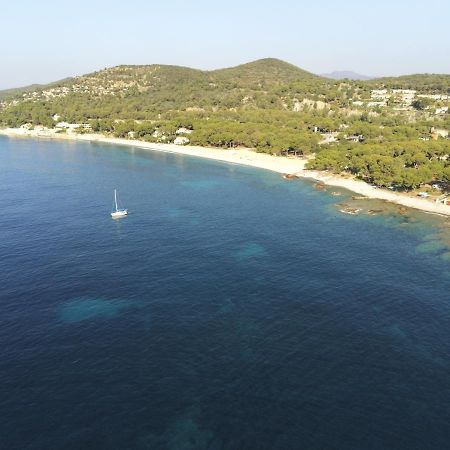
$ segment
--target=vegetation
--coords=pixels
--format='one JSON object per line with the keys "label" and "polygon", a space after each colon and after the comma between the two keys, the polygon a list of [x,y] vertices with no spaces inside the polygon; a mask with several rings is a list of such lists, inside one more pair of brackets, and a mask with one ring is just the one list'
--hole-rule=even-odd
{"label": "vegetation", "polygon": [[381,85],[388,88],[397,89],[414,89],[423,92],[431,92],[450,93],[450,75],[446,74],[415,74],[413,75],[409,75],[397,77],[389,77],[374,79],[367,81],[367,85],[376,88]]}
{"label": "vegetation", "polygon": [[[448,103],[442,99],[450,93],[450,75],[415,75],[366,81],[336,80],[320,77],[277,59],[264,59],[232,68],[213,71],[202,71],[183,67],[155,65],[145,66],[120,66],[44,86],[31,86],[20,90],[0,91],[0,125],[17,127],[27,123],[52,127],[59,121],[89,124],[92,130],[124,138],[131,137],[151,142],[173,142],[180,128],[190,130],[186,135],[191,144],[225,147],[250,147],[262,152],[278,154],[290,149],[302,154],[315,153],[316,158],[309,163],[311,168],[332,170],[336,172],[346,171],[380,186],[392,186],[398,189],[411,189],[432,181],[449,182],[449,141],[433,133],[432,129],[450,130],[450,117],[449,113],[436,115],[433,110]],[[415,89],[421,94],[404,106],[401,94],[394,94],[384,103],[370,105],[374,89]]]}
{"label": "vegetation", "polygon": [[365,180],[378,186],[391,187],[397,190],[409,190],[434,181],[441,181],[450,183],[450,165],[447,161],[449,146],[444,140],[431,142],[411,141],[406,141],[398,143],[355,145],[348,145],[341,148],[332,148],[324,150],[317,154],[316,158],[309,162],[309,167],[321,170],[330,170],[336,173],[347,171]]}
{"label": "vegetation", "polygon": [[13,88],[4,90],[0,90],[0,101],[6,99],[15,97],[20,96],[27,93],[33,92],[54,86],[56,86],[64,82],[71,80],[70,78],[66,78],[66,79],[51,83],[47,85],[37,84],[33,84],[28,86],[17,88]]}

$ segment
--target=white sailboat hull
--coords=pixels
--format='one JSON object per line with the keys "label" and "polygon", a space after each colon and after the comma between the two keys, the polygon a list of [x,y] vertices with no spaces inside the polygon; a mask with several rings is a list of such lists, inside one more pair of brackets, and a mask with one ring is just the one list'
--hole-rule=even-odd
{"label": "white sailboat hull", "polygon": [[111,217],[114,218],[119,218],[124,217],[128,215],[128,211],[126,209],[124,210],[118,210],[111,213]]}

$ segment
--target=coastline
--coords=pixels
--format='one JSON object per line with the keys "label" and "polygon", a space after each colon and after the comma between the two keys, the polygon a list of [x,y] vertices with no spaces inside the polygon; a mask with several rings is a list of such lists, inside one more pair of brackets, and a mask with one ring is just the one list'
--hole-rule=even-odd
{"label": "coastline", "polygon": [[287,174],[302,178],[314,179],[327,185],[346,189],[368,198],[383,200],[403,206],[435,214],[450,216],[450,206],[425,199],[374,187],[360,180],[335,175],[325,172],[305,169],[306,159],[279,157],[253,151],[249,149],[225,149],[194,146],[183,146],[172,144],[149,143],[137,140],[114,138],[99,134],[56,133],[51,129],[28,130],[21,128],[0,129],[0,135],[11,137],[25,137],[90,142],[95,142],[136,147],[153,151],[158,151],[198,157],[259,168],[268,170],[282,174]]}

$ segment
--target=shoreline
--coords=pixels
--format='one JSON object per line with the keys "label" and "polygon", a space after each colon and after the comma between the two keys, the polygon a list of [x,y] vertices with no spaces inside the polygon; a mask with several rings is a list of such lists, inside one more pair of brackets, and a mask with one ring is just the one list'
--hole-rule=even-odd
{"label": "shoreline", "polygon": [[334,175],[326,172],[304,169],[308,159],[303,159],[274,156],[263,153],[258,153],[249,149],[225,149],[194,146],[183,146],[172,144],[148,143],[143,141],[120,138],[114,138],[99,134],[55,133],[52,129],[34,130],[29,130],[21,128],[0,129],[0,135],[11,137],[23,137],[53,139],[86,142],[95,142],[136,147],[147,150],[165,152],[197,157],[269,170],[277,173],[315,180],[324,183],[325,185],[343,188],[368,198],[383,200],[403,206],[439,215],[450,216],[450,206],[440,203],[438,204],[429,200],[374,187],[360,180]]}

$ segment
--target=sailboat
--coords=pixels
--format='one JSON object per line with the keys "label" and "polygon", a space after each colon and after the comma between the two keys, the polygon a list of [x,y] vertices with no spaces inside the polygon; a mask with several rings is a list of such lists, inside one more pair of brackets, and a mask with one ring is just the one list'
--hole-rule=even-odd
{"label": "sailboat", "polygon": [[128,215],[128,211],[127,209],[119,208],[118,205],[117,195],[117,191],[118,190],[114,189],[114,202],[115,208],[111,213],[111,217],[114,218],[119,218],[124,217]]}

